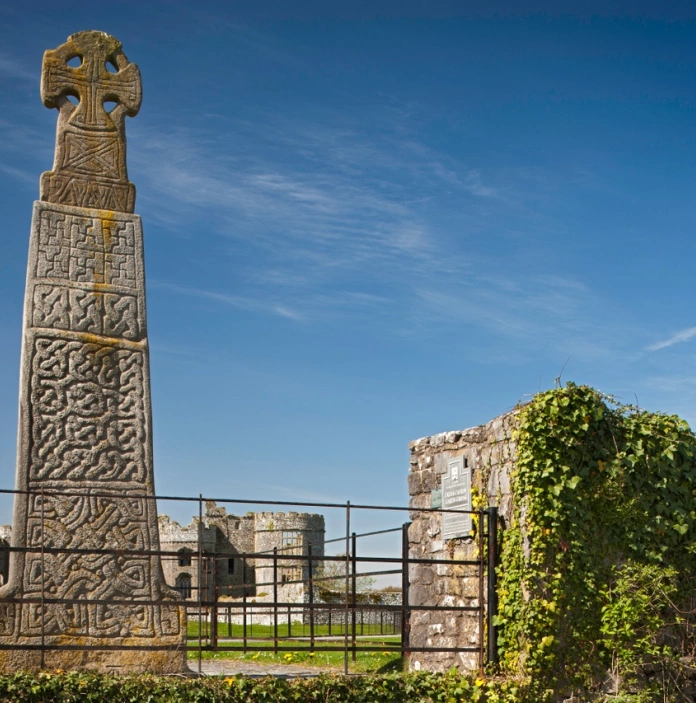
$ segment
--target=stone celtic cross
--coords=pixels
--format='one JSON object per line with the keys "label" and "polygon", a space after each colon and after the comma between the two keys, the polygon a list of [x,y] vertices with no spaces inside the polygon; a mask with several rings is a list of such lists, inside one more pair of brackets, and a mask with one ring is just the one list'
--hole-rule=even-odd
{"label": "stone celtic cross", "polygon": [[[126,164],[125,116],[136,116],[140,107],[142,94],[139,68],[126,58],[117,39],[102,32],[86,31],[70,36],[67,42],[56,49],[45,52],[42,71],[41,96],[45,106],[59,108],[54,171],[43,174],[41,182],[41,199],[49,202],[125,212],[134,212],[135,187],[128,182]],[[110,112],[105,107],[109,102],[115,105]],[[80,64],[73,67],[70,62]]]}
{"label": "stone celtic cross", "polygon": [[[44,55],[41,91],[45,105],[59,109],[54,170],[41,176],[41,200],[34,204],[25,299],[20,386],[20,411],[12,547],[8,583],[0,589],[0,673],[39,668],[86,669],[102,671],[174,673],[185,669],[185,612],[177,593],[165,584],[160,557],[153,469],[149,355],[146,320],[142,225],[133,211],[135,192],[126,175],[124,116],[137,114],[141,99],[140,73],[122,54],[120,41],[104,33],[90,31],[72,35],[64,45]],[[103,103],[111,101],[117,106],[108,113]],[[76,57],[80,66],[68,65]]]}

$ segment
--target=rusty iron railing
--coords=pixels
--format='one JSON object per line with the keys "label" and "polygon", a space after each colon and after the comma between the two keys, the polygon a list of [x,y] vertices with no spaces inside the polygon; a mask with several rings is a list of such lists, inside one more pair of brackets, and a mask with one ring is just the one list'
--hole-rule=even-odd
{"label": "rusty iron railing", "polygon": [[[187,638],[187,651],[196,653],[197,670],[201,674],[204,652],[343,652],[343,673],[350,674],[350,665],[361,652],[393,652],[404,658],[415,652],[473,653],[477,656],[479,671],[488,663],[497,664],[497,633],[494,619],[497,611],[496,578],[498,531],[497,507],[472,511],[378,505],[218,498],[139,495],[151,501],[178,501],[198,504],[197,584],[190,588],[191,598],[181,601],[186,607],[189,625],[195,621],[198,630]],[[341,543],[345,546],[345,555],[314,555],[311,543],[300,553],[285,553],[277,547],[271,552],[234,552],[234,558],[241,561],[242,579],[235,587],[242,596],[234,602],[220,601],[218,590],[206,580],[211,572],[214,579],[217,560],[230,558],[229,552],[210,552],[203,549],[203,505],[211,499],[218,505],[236,504],[345,510],[345,534],[322,544]],[[469,513],[478,518],[476,558],[470,559],[417,558],[410,556],[408,522],[393,528],[357,533],[351,530],[351,520],[357,511],[378,511],[389,513]],[[418,564],[474,567],[478,583],[477,605],[426,605],[410,602],[409,566]],[[163,560],[180,558],[180,551],[132,549],[56,548],[45,544],[43,528],[40,545],[28,547],[0,547],[9,555],[20,552],[40,554],[42,569],[40,595],[5,599],[2,603],[40,603],[42,611],[50,604],[173,605],[171,600],[59,598],[46,593],[43,571],[45,555],[69,553],[73,555],[156,556]],[[410,635],[412,614],[419,611],[468,613],[477,619],[478,643],[470,646],[412,646]],[[368,602],[358,591],[358,580],[364,577],[390,576],[401,577],[401,603]],[[358,555],[358,539],[399,531],[401,535],[401,553]],[[40,649],[42,653],[51,650],[95,649],[91,646],[48,643],[43,623],[38,644],[0,645],[0,649]],[[279,566],[288,561],[306,563],[307,578],[278,583]],[[329,582],[342,583],[340,601],[324,602],[316,597],[317,586]],[[271,561],[273,580],[261,583],[249,579],[250,565]],[[0,494],[40,494],[42,498],[84,496],[83,492],[57,491],[45,488],[39,491],[0,490]],[[279,600],[279,586],[302,584],[307,597],[301,602]],[[325,577],[314,571],[317,562],[342,564],[344,573]],[[97,647],[106,650],[152,650],[173,648],[153,645],[127,645],[116,644]],[[251,595],[252,588],[270,587],[274,598],[260,602]],[[93,498],[124,498],[121,493],[89,492]],[[258,617],[261,613],[271,625],[259,634]],[[220,617],[227,626],[227,637],[220,637]],[[241,624],[241,634],[234,635],[236,620]],[[390,567],[374,570],[368,568],[376,563]],[[375,644],[376,635],[388,638]],[[365,615],[368,619],[367,637],[365,633]],[[280,631],[283,618],[287,627]],[[379,632],[376,619],[379,613]]]}

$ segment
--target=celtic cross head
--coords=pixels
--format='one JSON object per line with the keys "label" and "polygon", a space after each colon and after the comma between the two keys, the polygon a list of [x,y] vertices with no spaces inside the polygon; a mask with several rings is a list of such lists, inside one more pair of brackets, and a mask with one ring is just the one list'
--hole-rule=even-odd
{"label": "celtic cross head", "polygon": [[70,36],[58,49],[45,51],[41,82],[41,96],[45,106],[59,109],[54,170],[42,175],[41,200],[83,207],[132,212],[134,208],[135,188],[127,181],[126,161],[125,116],[136,116],[140,107],[142,95],[140,72],[136,64],[130,63],[121,49],[121,41],[100,31],[85,31]]}

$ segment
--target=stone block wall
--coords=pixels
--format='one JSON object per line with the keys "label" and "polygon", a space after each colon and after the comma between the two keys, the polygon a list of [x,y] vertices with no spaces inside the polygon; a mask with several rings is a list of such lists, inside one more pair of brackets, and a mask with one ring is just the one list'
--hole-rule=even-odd
{"label": "stone block wall", "polygon": [[[164,515],[159,515],[159,531],[162,550],[175,553],[161,558],[166,582],[179,590],[188,600],[197,601],[199,584],[198,543],[200,532],[203,557],[200,571],[202,598],[207,601],[218,599],[230,600],[253,597],[259,602],[273,600],[273,551],[276,547],[280,556],[307,555],[311,543],[311,553],[318,558],[312,563],[315,572],[324,553],[324,516],[316,514],[272,512],[248,513],[242,517],[227,513],[226,509],[210,501],[206,503],[201,526],[196,516],[189,525],[183,526]],[[307,560],[279,558],[277,566],[278,585],[278,600],[282,602],[302,602],[305,596],[309,570]],[[268,558],[247,559],[245,567],[238,555],[243,553],[266,553]],[[244,594],[244,582],[248,586]]]}
{"label": "stone block wall", "polygon": [[[323,558],[324,552],[325,524],[323,515],[292,512],[262,512],[255,515],[255,549],[257,553],[267,553],[271,556],[275,547],[283,557],[295,555],[308,555],[311,546],[311,555]],[[307,560],[281,558],[277,562],[278,580],[278,600],[282,602],[299,602],[304,600],[309,573],[309,564]],[[273,560],[258,558],[256,564],[257,594],[265,592],[272,598],[273,582]],[[320,562],[313,560],[312,568],[315,574]]]}
{"label": "stone block wall", "polygon": [[[399,633],[401,627],[402,611],[393,609],[394,606],[401,606],[402,600],[402,595],[400,591],[367,591],[362,593],[358,593],[356,599],[356,627],[359,633],[361,625],[381,625],[384,634]],[[326,598],[326,591],[323,598],[320,591],[314,597],[314,603],[329,603],[336,607],[328,608],[315,609],[314,618],[315,624],[328,624],[330,615],[334,624],[343,627],[345,615],[345,593],[336,592],[332,598]],[[309,623],[309,609],[305,609],[304,622]],[[353,622],[350,611],[348,616],[349,622]],[[390,606],[384,609],[377,608],[374,606]],[[361,608],[361,604],[370,607]]]}
{"label": "stone block wall", "polygon": [[[515,446],[512,436],[517,411],[512,411],[476,428],[447,432],[410,442],[410,469],[408,480],[412,523],[409,528],[409,557],[418,559],[465,560],[478,558],[478,544],[474,536],[447,540],[441,538],[442,517],[440,512],[426,512],[419,509],[432,507],[431,491],[441,488],[441,476],[446,473],[448,460],[462,456],[466,457],[471,473],[472,501],[474,508],[498,506],[502,525],[507,524],[512,516],[512,497],[510,489],[510,475],[515,459]],[[473,566],[440,564],[412,564],[409,569],[409,606],[479,606],[479,593],[477,568]],[[410,621],[410,644],[414,647],[479,647],[479,618],[476,612],[444,611],[412,611]],[[430,653],[412,652],[408,665],[413,670],[445,671],[454,666],[461,671],[473,671],[479,667],[478,653]]]}
{"label": "stone block wall", "polygon": [[[188,599],[197,600],[200,573],[203,600],[212,600],[216,596],[242,596],[242,560],[234,558],[239,552],[254,552],[254,514],[242,516],[227,515],[224,508],[219,508],[213,503],[208,503],[203,518],[202,527],[199,531],[199,520],[196,516],[189,525],[183,526],[164,515],[159,516],[160,543],[163,551],[177,553],[161,557],[165,579],[169,585],[179,590]],[[247,584],[252,584],[246,591],[253,592],[254,572],[253,564],[249,564],[246,576]],[[201,536],[203,559],[200,570],[198,563],[198,549],[199,532]]]}

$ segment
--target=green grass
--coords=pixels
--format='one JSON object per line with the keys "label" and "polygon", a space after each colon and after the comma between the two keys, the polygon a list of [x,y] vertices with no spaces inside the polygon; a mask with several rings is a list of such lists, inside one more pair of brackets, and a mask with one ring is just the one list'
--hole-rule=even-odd
{"label": "green grass", "polygon": [[[310,637],[309,625],[298,622],[292,622],[288,633],[288,623],[278,623],[278,638],[297,637]],[[356,623],[356,636],[367,635],[383,635],[388,637],[397,636],[392,627],[386,624],[381,629],[379,624],[368,625]],[[229,630],[227,623],[219,622],[218,627],[218,639],[225,639],[230,638],[237,639],[242,639],[244,635],[243,625],[232,624]],[[272,638],[274,634],[274,629],[272,625],[247,624],[246,633],[248,638]],[[198,622],[194,619],[189,619],[188,626],[188,638],[198,638]],[[329,631],[328,625],[314,625],[314,637],[329,636]],[[344,636],[343,622],[332,624],[331,631],[331,636]],[[201,636],[207,639],[210,635],[210,623],[203,621],[201,625]],[[352,629],[349,622],[349,638]]]}
{"label": "green grass", "polygon": [[[248,645],[270,651],[243,651],[244,630],[242,625],[233,624],[228,628],[227,622],[218,622],[218,651],[201,651],[202,659],[231,659],[271,665],[286,664],[296,664],[342,671],[344,667],[344,651],[310,652],[310,627],[300,622],[291,622],[289,632],[287,623],[278,623],[278,646],[281,651],[273,653],[274,626],[255,624],[247,624],[246,633]],[[401,652],[392,650],[400,645],[400,635],[393,632],[392,626],[375,624],[361,626],[357,621],[356,626],[357,646],[378,648],[379,651],[356,651],[356,661],[352,661],[352,652],[348,654],[350,671],[356,673],[386,673],[402,670]],[[332,623],[331,632],[331,640],[326,639],[329,635],[329,625],[314,625],[315,646],[326,646],[343,647],[344,641],[343,622]],[[195,618],[190,618],[188,624],[188,660],[197,660],[198,654],[199,624]],[[203,646],[210,645],[210,622],[201,621],[201,642]],[[349,643],[353,629],[349,623]]]}
{"label": "green grass", "polygon": [[[236,660],[270,665],[287,664],[303,665],[342,671],[344,666],[344,652],[310,652],[308,641],[289,640],[278,644],[285,649],[277,653],[270,651],[243,652],[239,650],[205,651],[201,653],[203,660],[217,659]],[[355,663],[352,659],[352,653],[348,654],[350,671],[354,673],[388,673],[402,670],[402,660],[400,651],[385,651],[375,652],[357,652]],[[385,638],[377,640],[361,640],[365,645],[376,646],[380,644],[394,647],[399,644],[399,638]],[[193,648],[188,650],[188,660],[198,659],[198,652]],[[269,650],[273,648],[273,642],[265,643],[255,642],[256,646],[268,646]]]}

